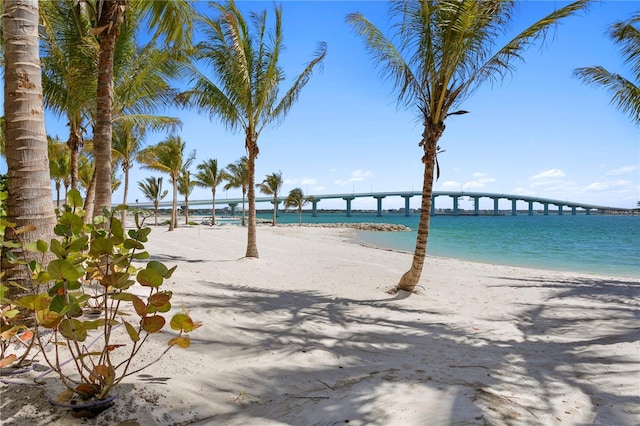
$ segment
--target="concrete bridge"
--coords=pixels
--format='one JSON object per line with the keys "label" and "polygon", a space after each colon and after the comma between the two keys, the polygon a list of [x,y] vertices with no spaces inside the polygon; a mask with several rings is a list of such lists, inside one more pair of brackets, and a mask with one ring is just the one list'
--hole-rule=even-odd
{"label": "concrete bridge", "polygon": [[[588,216],[592,210],[601,211],[626,211],[627,209],[551,199],[524,195],[477,192],[451,191],[434,191],[432,195],[431,215],[436,215],[436,198],[441,197],[448,197],[452,199],[451,215],[460,215],[459,198],[466,197],[473,199],[474,204],[473,215],[480,215],[479,200],[483,198],[493,199],[493,215],[500,215],[498,204],[500,199],[505,199],[511,201],[511,215],[517,215],[516,205],[519,200],[528,203],[528,215],[533,215],[534,211],[533,207],[534,203],[542,205],[544,214],[549,215],[549,205],[556,206],[558,215],[563,215],[565,207],[570,210],[572,215],[577,215],[577,209],[582,209]],[[312,195],[308,196],[312,206],[312,215],[316,217],[318,203],[325,199],[341,199],[345,201],[345,208],[347,217],[352,216],[351,202],[357,198],[373,198],[377,200],[377,216],[383,216],[382,200],[388,197],[399,197],[404,198],[404,216],[410,216],[410,198],[423,195],[419,191],[401,191],[399,192],[381,192],[359,193],[331,194]],[[226,199],[220,199],[216,198],[216,205],[223,204],[230,206],[233,212],[242,202],[242,198]],[[207,200],[189,200],[189,207],[211,205],[211,199]],[[153,204],[149,202],[129,203],[131,207],[152,208]],[[256,203],[273,203],[273,197],[256,197]],[[164,201],[159,204],[162,208],[171,207],[172,201]],[[285,201],[286,195],[278,196],[278,204]]]}

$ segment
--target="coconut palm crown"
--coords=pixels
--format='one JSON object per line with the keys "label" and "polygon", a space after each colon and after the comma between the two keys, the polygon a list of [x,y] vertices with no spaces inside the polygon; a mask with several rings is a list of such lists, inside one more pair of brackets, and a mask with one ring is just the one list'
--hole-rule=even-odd
{"label": "coconut palm crown", "polygon": [[326,44],[321,42],[313,57],[283,96],[279,97],[281,83],[286,78],[283,69],[279,66],[280,54],[283,50],[282,7],[274,6],[274,25],[272,29],[267,29],[267,12],[250,13],[252,28],[232,0],[224,3],[210,2],[211,7],[217,12],[217,17],[202,16],[200,21],[205,40],[196,46],[196,58],[214,72],[211,79],[194,66],[192,72],[194,76],[193,87],[182,95],[186,103],[219,119],[231,130],[243,129],[245,135],[244,142],[248,157],[249,177],[248,193],[249,209],[249,221],[246,257],[257,257],[255,194],[255,161],[259,153],[258,138],[263,129],[282,121],[298,98],[303,87],[307,84],[314,69],[326,56]]}
{"label": "coconut palm crown", "polygon": [[[388,76],[395,86],[399,105],[405,107],[415,107],[424,129],[418,145],[423,149],[422,162],[424,166],[421,211],[415,250],[411,267],[402,277],[392,292],[401,289],[413,292],[420,278],[426,253],[432,199],[434,171],[438,176],[436,157],[439,150],[438,142],[445,129],[445,120],[450,116],[468,112],[456,109],[484,83],[497,81],[515,70],[515,63],[522,59],[522,51],[544,38],[549,29],[560,20],[584,8],[590,0],[574,1],[534,23],[511,39],[507,38],[509,25],[513,20],[518,2],[513,0],[393,0],[390,5],[389,15],[395,31],[395,43],[360,13],[349,14],[346,19],[356,33],[364,42],[367,50],[384,75]],[[504,39],[507,43],[497,48]]]}

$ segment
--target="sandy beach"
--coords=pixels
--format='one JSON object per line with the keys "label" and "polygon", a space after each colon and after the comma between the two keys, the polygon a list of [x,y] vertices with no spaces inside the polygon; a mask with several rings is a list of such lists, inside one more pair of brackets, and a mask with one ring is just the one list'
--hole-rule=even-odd
{"label": "sandy beach", "polygon": [[[190,349],[173,348],[160,360],[120,385],[115,405],[94,419],[81,420],[47,402],[61,390],[54,375],[44,376],[45,386],[0,384],[0,416],[2,425],[312,425],[640,425],[640,280],[545,271],[428,257],[417,294],[387,294],[410,264],[410,254],[366,247],[349,242],[351,230],[287,226],[258,226],[257,234],[260,259],[245,259],[246,228],[234,226],[193,226],[169,232],[163,227],[153,228],[147,248],[153,259],[178,267],[168,284],[176,311],[184,306],[203,326],[194,332]],[[163,348],[170,335],[155,335],[150,347]],[[27,382],[40,373],[31,372],[16,378]],[[152,360],[155,351],[146,351],[140,362]]]}

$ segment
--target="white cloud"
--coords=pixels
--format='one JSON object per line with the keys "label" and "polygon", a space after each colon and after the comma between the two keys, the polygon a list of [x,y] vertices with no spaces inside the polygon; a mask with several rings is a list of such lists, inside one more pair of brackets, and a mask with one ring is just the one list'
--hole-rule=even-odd
{"label": "white cloud", "polygon": [[594,182],[590,184],[583,188],[584,191],[593,191],[595,192],[609,190],[631,186],[632,182],[625,180],[617,180],[619,181],[603,182]]}
{"label": "white cloud", "polygon": [[622,167],[608,171],[604,174],[611,176],[620,175],[632,172],[636,170],[638,170],[638,166],[622,166]]}
{"label": "white cloud", "polygon": [[300,182],[301,185],[314,185],[317,183],[316,179],[310,178],[302,178]]}
{"label": "white cloud", "polygon": [[354,182],[358,181],[362,181],[366,178],[370,178],[373,177],[373,173],[370,171],[364,171],[359,169],[351,173],[351,177],[348,181]]}
{"label": "white cloud", "polygon": [[446,181],[442,183],[442,187],[443,189],[452,188],[460,188],[461,186],[462,185],[458,182],[454,181]]}
{"label": "white cloud", "polygon": [[550,169],[548,170],[540,173],[529,178],[532,180],[544,179],[555,178],[563,177],[566,175],[565,174],[562,170],[558,169]]}
{"label": "white cloud", "polygon": [[473,175],[475,177],[481,177],[485,176],[485,174],[481,172],[474,172]]}

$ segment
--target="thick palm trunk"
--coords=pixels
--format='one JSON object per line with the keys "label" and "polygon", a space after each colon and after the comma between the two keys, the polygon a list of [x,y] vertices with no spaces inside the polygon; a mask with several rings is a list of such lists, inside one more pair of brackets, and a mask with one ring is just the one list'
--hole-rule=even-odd
{"label": "thick palm trunk", "polygon": [[96,185],[94,214],[102,214],[103,208],[111,208],[111,185],[112,165],[111,161],[112,135],[112,103],[114,55],[116,42],[119,31],[120,17],[127,0],[106,0],[100,7],[101,16],[98,22],[98,28],[104,28],[99,38],[98,76],[97,93],[97,105],[96,124],[94,130],[94,150],[96,161]]}
{"label": "thick palm trunk", "polygon": [[248,194],[249,205],[248,224],[248,232],[246,257],[258,258],[259,256],[257,247],[256,226],[255,186],[255,161],[257,146],[255,150],[250,150],[248,158],[248,171],[249,175]]}
{"label": "thick palm trunk", "polygon": [[78,156],[80,148],[82,145],[82,141],[79,135],[75,130],[71,130],[67,144],[70,154],[71,183],[71,189],[78,189]]}
{"label": "thick palm trunk", "polygon": [[189,225],[189,204],[188,197],[185,197],[185,226]]}
{"label": "thick palm trunk", "polygon": [[419,223],[417,233],[416,245],[412,262],[411,267],[408,271],[403,274],[395,290],[404,290],[410,292],[414,291],[420,279],[426,255],[426,251],[430,224],[430,214],[432,201],[433,185],[433,175],[434,175],[438,136],[434,136],[426,139],[425,146],[425,156],[423,157],[424,169],[421,210]]}
{"label": "thick palm trunk", "polygon": [[[8,180],[7,219],[19,228],[31,225],[35,229],[17,236],[10,227],[5,230],[5,239],[26,242],[32,242],[42,239],[48,242],[53,236],[53,231],[56,221],[54,210],[49,167],[48,151],[42,95],[41,72],[39,52],[38,17],[38,0],[4,0],[2,19],[5,67],[4,80],[5,142]],[[30,273],[25,265],[5,264],[3,258],[2,270],[6,272],[5,279],[13,281],[29,289]],[[32,259],[33,254],[25,251],[16,255]]]}
{"label": "thick palm trunk", "polygon": [[94,170],[90,181],[89,186],[86,191],[86,194],[84,203],[83,208],[86,213],[84,219],[85,223],[90,223],[91,219],[93,216],[94,205],[95,195],[96,179],[96,175],[95,164],[94,166]]}

